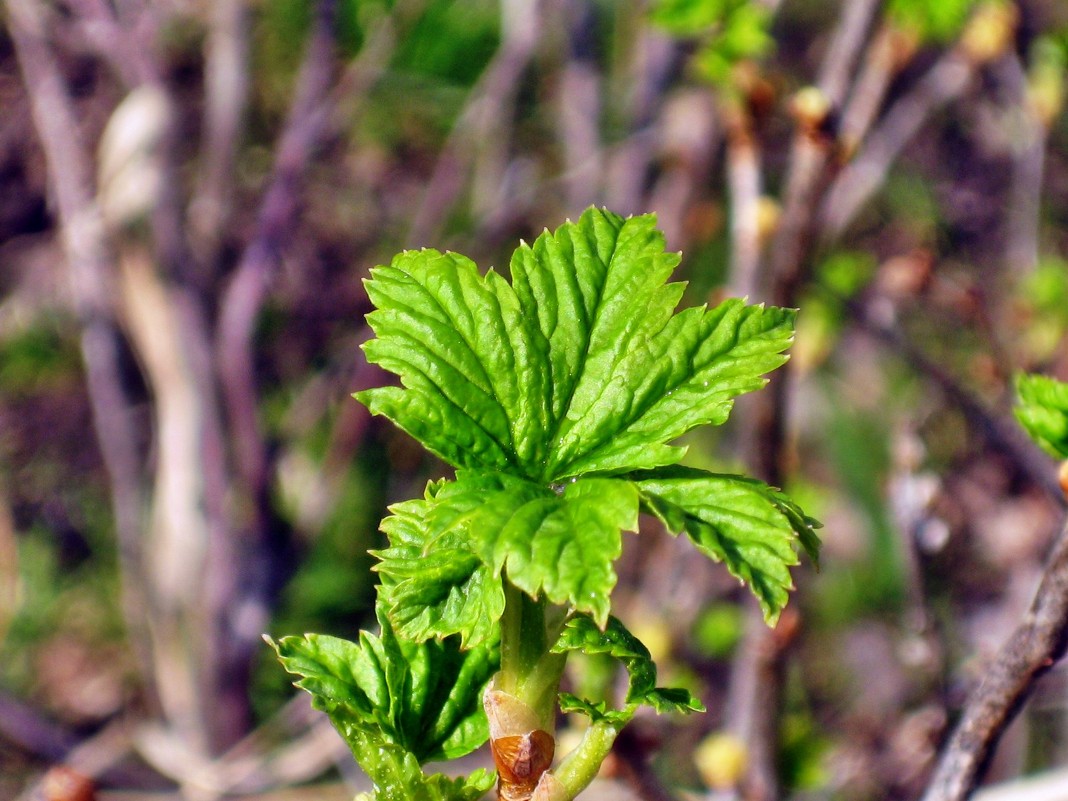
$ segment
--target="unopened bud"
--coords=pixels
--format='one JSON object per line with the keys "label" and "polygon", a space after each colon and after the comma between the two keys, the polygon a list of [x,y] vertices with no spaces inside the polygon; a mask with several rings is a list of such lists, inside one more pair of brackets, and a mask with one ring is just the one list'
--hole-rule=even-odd
{"label": "unopened bud", "polygon": [[996,59],[1006,52],[1012,44],[1019,15],[1014,4],[993,0],[980,5],[965,27],[961,35],[960,46],[966,57],[975,64],[980,65],[988,63]]}
{"label": "unopened bud", "polygon": [[41,785],[41,795],[45,801],[93,801],[96,797],[93,783],[90,778],[73,769],[66,766],[58,766],[50,769],[43,779]]}
{"label": "unopened bud", "polygon": [[748,751],[743,741],[735,735],[724,732],[710,734],[696,747],[694,754],[694,762],[707,786],[714,790],[729,790],[737,787],[745,772],[748,762]]}
{"label": "unopened bud", "polygon": [[758,199],[756,211],[757,234],[760,242],[767,242],[777,231],[781,215],[781,206],[774,198],[765,195]]}
{"label": "unopened bud", "polygon": [[798,91],[793,97],[790,103],[790,111],[802,132],[811,137],[817,139],[826,137],[832,127],[832,106],[830,101],[827,97],[817,86],[807,86]]}

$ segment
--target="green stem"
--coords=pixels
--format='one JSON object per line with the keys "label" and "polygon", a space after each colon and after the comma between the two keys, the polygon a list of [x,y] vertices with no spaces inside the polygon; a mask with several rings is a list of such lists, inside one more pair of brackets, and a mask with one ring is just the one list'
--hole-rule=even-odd
{"label": "green stem", "polygon": [[497,688],[515,696],[535,711],[545,731],[551,733],[554,729],[555,703],[567,654],[550,654],[550,649],[556,642],[563,624],[564,612],[542,599],[534,600],[505,578],[505,607],[501,622],[501,668],[497,680]]}
{"label": "green stem", "polygon": [[563,786],[569,799],[573,799],[592,782],[610,751],[615,740],[625,723],[621,721],[610,723],[604,719],[592,723],[585,733],[579,745],[569,753],[553,772],[554,777]]}

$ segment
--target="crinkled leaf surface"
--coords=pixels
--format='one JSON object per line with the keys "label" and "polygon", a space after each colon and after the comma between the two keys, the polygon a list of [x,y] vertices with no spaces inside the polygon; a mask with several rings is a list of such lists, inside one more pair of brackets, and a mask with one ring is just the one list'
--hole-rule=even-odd
{"label": "crinkled leaf surface", "polygon": [[628,673],[629,681],[624,710],[608,710],[603,702],[592,702],[566,693],[561,697],[561,708],[565,711],[577,711],[596,719],[606,718],[615,723],[625,723],[632,716],[638,705],[645,704],[653,707],[657,712],[687,712],[704,711],[703,705],[686,690],[678,688],[661,688],[656,686],[656,667],[646,646],[615,617],[610,615],[605,626],[601,627],[589,615],[577,614],[569,618],[552,652],[576,651],[588,654],[605,654],[622,662]]}
{"label": "crinkled leaf surface", "polygon": [[382,598],[401,634],[418,639],[461,631],[467,644],[487,641],[503,611],[502,573],[507,572],[509,581],[535,598],[542,594],[551,601],[591,613],[600,622],[607,620],[610,595],[617,578],[612,565],[621,553],[621,529],[637,531],[639,495],[632,482],[605,477],[569,481],[555,490],[508,474],[460,470],[454,482],[432,485],[425,500],[397,505],[385,526],[391,547],[376,554],[383,560],[376,568],[384,575]]}
{"label": "crinkled leaf surface", "polygon": [[440,774],[424,774],[417,759],[403,747],[381,740],[375,731],[354,726],[347,736],[354,751],[362,755],[361,765],[376,787],[372,793],[356,795],[356,801],[448,801],[476,801],[484,796],[492,786],[496,778],[494,773],[479,769],[467,777],[453,778]]}
{"label": "crinkled leaf surface", "polygon": [[[621,529],[637,531],[639,496],[630,482],[611,479],[590,478],[566,483],[562,491],[544,490],[529,482],[525,491],[505,487],[495,492],[475,489],[484,498],[468,518],[467,534],[479,555],[499,575],[506,570],[509,580],[533,598],[543,594],[550,601],[588,612],[601,622],[607,620],[610,594],[617,580],[612,564],[621,554]],[[460,474],[455,486],[458,495],[467,492],[468,475]],[[486,476],[472,476],[477,486]]]}
{"label": "crinkled leaf surface", "polygon": [[546,485],[587,472],[618,472],[674,464],[684,451],[667,444],[698,425],[723,423],[736,396],[763,386],[763,375],[783,363],[793,332],[793,311],[728,301],[713,309],[698,307],[675,313],[684,285],[666,283],[679,258],[666,252],[653,215],[625,219],[606,211],[590,209],[580,219],[517,249],[510,263],[511,284],[492,270],[483,277],[471,261],[455,254],[427,250],[401,253],[388,267],[375,268],[366,288],[376,308],[367,318],[377,337],[363,345],[368,359],[401,377],[401,386],[375,388],[356,394],[374,413],[386,415],[452,465],[510,472]]}
{"label": "crinkled leaf surface", "polygon": [[670,532],[677,534],[685,532],[702,552],[717,561],[722,561],[731,573],[746,583],[759,601],[766,620],[773,624],[788,600],[788,591],[794,585],[788,568],[799,563],[794,544],[800,544],[815,562],[818,557],[819,541],[813,529],[820,524],[807,516],[781,492],[757,480],[737,475],[707,473],[703,471],[675,467],[632,475],[641,495],[644,508],[659,518]]}
{"label": "crinkled leaf surface", "polygon": [[419,763],[462,756],[479,747],[488,737],[488,727],[481,705],[481,691],[499,664],[496,649],[485,647],[461,651],[456,639],[419,643],[397,640],[384,617],[381,638],[362,631],[358,643],[324,635],[309,634],[302,637],[286,637],[271,642],[286,670],[301,677],[295,684],[313,695],[313,704],[326,713],[350,746],[362,766],[364,756],[358,746],[367,735],[411,752]]}
{"label": "crinkled leaf surface", "polygon": [[[423,499],[409,501],[391,506],[391,516],[383,520],[382,529],[389,537],[389,547],[372,553],[381,560],[376,567],[382,578],[378,596],[399,636],[418,641],[460,634],[463,647],[479,646],[495,641],[498,622],[504,610],[504,592],[500,577],[472,550],[463,525],[456,520],[472,510],[454,503],[443,509],[445,502],[435,499],[444,484],[431,482]],[[477,504],[478,498],[472,496],[471,501]]]}
{"label": "crinkled leaf surface", "polygon": [[1019,402],[1014,411],[1018,420],[1034,441],[1055,458],[1068,460],[1068,384],[1040,375],[1019,375],[1016,384]]}

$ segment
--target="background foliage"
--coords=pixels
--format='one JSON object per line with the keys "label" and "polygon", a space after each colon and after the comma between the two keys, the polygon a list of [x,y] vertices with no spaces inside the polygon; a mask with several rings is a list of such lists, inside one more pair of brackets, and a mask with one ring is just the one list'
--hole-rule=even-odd
{"label": "background foliage", "polygon": [[[625,544],[613,609],[653,651],[663,681],[692,688],[710,712],[684,719],[639,718],[617,748],[616,777],[639,795],[749,791],[749,797],[915,798],[925,787],[939,746],[982,670],[1027,607],[1064,512],[1054,464],[1013,420],[1014,375],[1023,370],[1068,377],[1068,122],[1063,111],[1068,12],[1057,0],[984,1],[535,0],[144,1],[6,0],[0,49],[0,798],[28,796],[46,769],[62,762],[95,779],[101,798],[249,795],[325,781],[306,797],[349,797],[362,786],[343,745],[293,691],[259,636],[321,631],[347,637],[374,625],[371,562],[386,504],[416,496],[445,468],[348,396],[385,381],[357,347],[370,336],[362,278],[405,246],[459,251],[482,265],[502,265],[514,247],[596,203],[624,215],[654,211],[688,283],[684,306],[738,296],[801,309],[788,377],[742,405],[730,426],[690,437],[686,464],[725,473],[743,467],[784,488],[825,525],[821,574],[805,568],[783,620],[770,632],[727,571],[693,559],[651,518]],[[1065,672],[1051,670],[1004,739],[987,777],[994,786],[1025,773],[1063,782],[1068,755]],[[593,658],[567,679],[576,698],[626,692],[610,669]]]}

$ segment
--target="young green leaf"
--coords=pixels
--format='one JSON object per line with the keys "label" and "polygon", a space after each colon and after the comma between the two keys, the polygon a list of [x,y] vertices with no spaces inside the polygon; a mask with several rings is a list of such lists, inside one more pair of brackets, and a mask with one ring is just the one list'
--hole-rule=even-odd
{"label": "young green leaf", "polygon": [[507,572],[508,580],[532,597],[543,594],[549,601],[589,613],[602,623],[607,619],[611,592],[617,579],[612,565],[622,552],[620,530],[638,531],[638,494],[629,482],[594,478],[568,482],[559,494],[550,490],[538,494],[503,491],[485,499],[470,519],[468,533],[481,558],[498,574]]}
{"label": "young green leaf", "polygon": [[382,529],[389,537],[389,548],[371,552],[381,560],[375,568],[380,574],[379,600],[400,636],[417,641],[460,634],[463,648],[482,646],[495,641],[505,601],[501,580],[471,549],[462,526],[450,526],[452,521],[440,513],[435,519],[431,512],[441,504],[434,499],[444,482],[431,482],[424,499],[404,502],[390,507],[391,515],[382,522]]}
{"label": "young green leaf", "polygon": [[774,623],[786,603],[793,584],[789,568],[799,562],[794,546],[797,542],[815,562],[818,557],[819,540],[813,530],[819,523],[808,517],[781,492],[757,480],[741,476],[709,473],[683,468],[669,468],[632,475],[639,489],[645,509],[659,518],[671,534],[687,533],[700,551],[717,561],[722,561],[733,575],[748,584],[761,605],[766,621]]}
{"label": "young green leaf", "polygon": [[650,6],[650,16],[654,23],[676,36],[691,38],[697,40],[697,48],[693,54],[693,63],[699,75],[717,84],[728,82],[732,76],[732,69],[742,60],[760,58],[772,48],[774,41],[769,31],[773,15],[766,7],[750,0],[656,0]]}
{"label": "young green leaf", "polygon": [[1055,458],[1068,460],[1068,384],[1040,375],[1019,375],[1015,381],[1019,402],[1014,411],[1018,420],[1034,441]]}
{"label": "young green leaf", "polygon": [[453,778],[440,774],[424,774],[415,756],[403,747],[381,739],[374,730],[355,726],[347,738],[362,767],[376,787],[372,793],[356,795],[356,801],[410,801],[415,798],[424,801],[477,801],[491,788],[496,775],[481,768],[467,777]]}
{"label": "young green leaf", "polygon": [[674,314],[684,285],[664,283],[678,262],[677,255],[664,253],[663,239],[651,214],[626,220],[606,212],[589,210],[579,220],[539,237],[532,247],[521,246],[511,260],[513,283],[523,309],[531,309],[550,344],[553,422],[545,477],[554,480],[573,475],[656,467],[677,462],[685,450],[667,444],[695,426],[725,422],[735,397],[763,386],[763,375],[781,365],[793,334],[793,311],[750,306],[733,299],[711,310],[696,306]]}
{"label": "young green leaf", "polygon": [[326,713],[353,750],[358,762],[364,763],[360,745],[368,735],[410,752],[419,763],[462,756],[480,746],[489,737],[486,721],[481,708],[481,692],[498,665],[497,651],[484,647],[461,652],[455,639],[420,643],[398,640],[383,616],[381,638],[362,631],[358,643],[318,634],[269,640],[286,670],[301,677],[295,684],[313,696],[313,705]]}
{"label": "young green leaf", "polygon": [[493,270],[482,277],[473,263],[461,256],[428,250],[402,253],[387,267],[376,268],[366,286],[377,309],[367,317],[377,337],[364,345],[367,359],[401,376],[402,387],[378,387],[356,394],[374,413],[386,415],[453,466],[505,471],[545,485],[588,472],[618,472],[675,464],[684,450],[667,444],[695,426],[725,422],[735,397],[763,386],[763,375],[782,364],[793,334],[793,311],[729,301],[712,310],[700,306],[675,313],[684,285],[665,283],[680,258],[666,252],[652,214],[626,219],[603,210],[589,209],[581,218],[518,248],[510,263],[511,285]]}
{"label": "young green leaf", "polygon": [[566,711],[580,711],[596,719],[606,718],[616,722],[624,722],[632,716],[635,708],[642,704],[651,706],[658,712],[687,712],[704,711],[703,705],[686,690],[677,688],[661,688],[656,686],[656,667],[647,648],[616,618],[611,615],[603,628],[587,615],[579,614],[569,618],[556,645],[551,649],[555,653],[577,651],[587,654],[605,654],[622,662],[628,672],[629,682],[625,702],[627,706],[624,710],[606,711],[603,702],[593,703],[568,694],[561,702]]}
{"label": "young green leaf", "polygon": [[567,482],[558,491],[505,474],[461,470],[454,481],[434,486],[426,500],[393,506],[394,515],[384,524],[392,546],[376,554],[383,560],[376,568],[385,576],[381,595],[400,633],[419,639],[457,632],[463,634],[465,645],[485,641],[503,611],[502,575],[533,598],[543,594],[549,601],[587,612],[603,623],[607,619],[610,595],[617,578],[612,565],[621,553],[621,529],[636,531],[639,501],[635,486],[624,480],[593,478]]}

